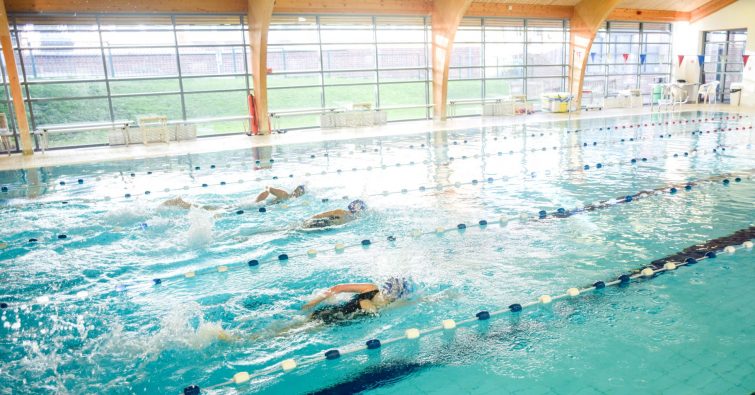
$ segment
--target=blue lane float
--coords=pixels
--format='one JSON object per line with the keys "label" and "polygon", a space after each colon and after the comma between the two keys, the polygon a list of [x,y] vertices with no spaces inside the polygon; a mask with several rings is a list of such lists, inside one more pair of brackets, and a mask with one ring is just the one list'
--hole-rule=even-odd
{"label": "blue lane float", "polygon": [[[676,187],[663,186],[650,190],[644,190],[632,195],[623,196],[618,198],[599,201],[599,202],[570,210],[557,210],[549,215],[546,210],[541,210],[536,218],[525,218],[529,220],[538,221],[556,219],[562,219],[582,213],[590,212],[636,201],[645,198],[656,196],[660,193],[666,192],[671,193]],[[154,285],[163,284],[167,281],[173,282],[178,280],[194,278],[200,275],[208,275],[212,273],[223,272],[236,268],[241,263],[231,263],[202,269],[160,278],[159,282],[154,280]],[[247,266],[251,267],[264,263],[283,262],[293,258],[308,257],[309,253],[301,253],[290,255],[286,253],[280,253],[276,259],[263,262],[256,259],[249,261]],[[423,231],[415,230],[411,232],[411,236],[415,238],[432,234],[441,235],[453,229],[460,230],[467,229],[465,224],[461,223],[452,228],[437,228],[432,231]],[[684,185],[697,185],[704,182],[716,183],[724,178],[731,177],[731,175],[719,175],[700,180],[684,182]],[[365,247],[361,242],[355,244],[345,245],[341,243],[336,244],[335,253],[342,253],[346,250],[359,246]],[[504,227],[512,218],[496,222],[500,227]],[[395,236],[388,236],[387,240],[390,244],[396,241]],[[137,281],[130,285],[138,285]],[[627,201],[628,196],[633,198]],[[595,288],[601,288],[597,284]],[[370,240],[370,245],[374,243]]]}
{"label": "blue lane float", "polygon": [[[726,250],[730,255],[741,249],[752,249],[752,241],[755,237],[755,225],[726,236],[688,247],[679,252],[651,262],[651,263],[631,270],[629,274],[621,274],[613,280],[599,280],[588,286],[568,288],[565,293],[553,296],[547,294],[539,296],[536,300],[522,304],[516,303],[497,310],[481,310],[472,317],[467,316],[458,321],[451,319],[443,319],[439,325],[427,327],[423,329],[415,328],[406,329],[403,335],[382,340],[376,339],[367,340],[364,344],[359,343],[330,349],[324,352],[286,359],[253,372],[238,371],[228,380],[204,388],[209,390],[234,384],[238,385],[267,375],[281,372],[286,373],[302,367],[343,358],[347,355],[380,348],[393,343],[416,340],[423,336],[440,332],[453,331],[464,326],[469,326],[480,321],[487,321],[492,318],[520,312],[524,309],[542,305],[547,305],[562,299],[576,298],[584,294],[611,286],[627,287],[633,281],[638,283],[652,280],[660,275],[691,264],[689,255],[698,256],[696,263],[702,260],[711,259],[710,254],[722,253]],[[199,389],[199,385],[193,384],[184,388],[183,395],[192,395]]]}
{"label": "blue lane float", "polygon": [[[321,173],[307,174],[306,176],[340,173],[341,171],[340,169],[335,171],[325,171]],[[610,145],[617,144],[624,141],[624,138],[619,140],[610,141],[601,144]],[[722,133],[727,131],[725,127],[722,129],[715,129],[714,132],[718,133]],[[689,134],[689,131],[684,131],[680,132],[674,134],[676,135],[682,135]],[[193,188],[211,186],[216,184],[207,183],[207,185],[194,186]],[[574,146],[561,146],[562,149],[575,147],[581,144],[577,144]],[[360,170],[358,171],[370,170],[366,168],[362,168],[360,169],[352,169],[355,171]],[[380,168],[384,169],[388,167],[394,167],[385,165],[380,167]],[[21,189],[27,189],[31,188],[31,186],[27,185]],[[272,180],[280,178],[278,176],[272,176]],[[60,185],[66,185],[65,181],[60,181]],[[596,142],[592,142],[592,147],[599,144]],[[522,149],[521,151],[517,151],[517,153],[522,153],[527,151]],[[34,187],[42,188],[45,185],[38,185]],[[137,175],[135,173],[131,173],[131,177],[135,177]],[[399,163],[394,166],[398,167],[403,164]],[[629,141],[635,141],[635,138],[630,138]],[[486,154],[487,157],[493,156],[493,154]],[[288,177],[292,178],[294,174],[289,174]],[[263,180],[257,177],[256,181],[261,181]],[[580,146],[589,146],[585,143]],[[739,128],[735,128],[734,131],[740,130]],[[696,131],[690,132],[694,135]],[[744,131],[745,127],[740,129]],[[532,149],[531,151],[536,151],[536,149]],[[706,132],[710,134],[710,130]],[[510,153],[514,153],[514,151],[510,151]],[[147,172],[147,174],[151,174],[151,172]],[[271,163],[274,162],[271,158]],[[462,157],[465,159],[468,157]],[[180,189],[176,189],[177,192]],[[444,144],[447,146],[449,144]],[[701,131],[698,133],[702,133]]]}
{"label": "blue lane float", "polygon": [[[664,124],[661,122],[646,123],[644,127],[663,127],[667,128],[673,125],[684,128],[691,126],[695,127],[695,123],[700,124],[704,122],[727,122],[725,127],[715,127],[709,130],[683,130],[673,133],[677,135],[689,134],[694,135],[700,135],[714,133],[745,131],[752,130],[753,125],[744,125],[737,122],[743,119],[749,119],[749,116],[741,116],[716,119],[711,118],[707,119],[702,118]],[[506,140],[512,136],[512,140],[525,137],[528,132],[524,131],[506,131],[511,128],[497,126],[492,135],[493,141]],[[602,131],[604,127],[595,127],[591,128],[566,130],[566,134],[593,131]],[[617,126],[613,130],[638,128],[638,131],[642,129],[642,124],[629,124],[620,128]],[[52,184],[36,185],[27,185],[23,188],[31,188],[35,187],[42,188]],[[289,162],[305,163],[298,158],[289,160]],[[465,132],[464,129],[449,131],[456,133]],[[280,159],[272,159],[269,163],[280,162]],[[153,174],[153,171],[146,171],[145,174],[149,175]],[[86,177],[93,179],[100,179],[91,175]],[[537,136],[544,137],[545,133],[539,133]],[[409,145],[408,148],[415,149],[415,145]],[[130,177],[136,177],[135,173],[131,172]],[[547,136],[553,136],[554,132],[549,132]],[[452,144],[444,144],[440,146],[448,147]],[[216,168],[214,164],[208,166],[212,169]],[[729,122],[735,124],[735,127],[730,127]],[[536,134],[532,133],[529,137],[536,137]],[[376,147],[372,152],[380,152]],[[311,160],[315,158],[315,155],[310,155]],[[420,147],[424,148],[426,144],[421,144]],[[369,150],[363,149],[362,152],[365,153]],[[65,181],[61,181],[61,185],[65,185]],[[611,127],[607,127],[606,130],[611,130]],[[560,133],[563,131],[559,130],[555,133]],[[378,144],[382,144],[381,138]],[[322,156],[328,157],[327,153]],[[172,175],[177,172],[171,171]],[[665,136],[670,137],[670,133]],[[481,143],[485,142],[484,138]],[[625,141],[622,137],[621,141]]]}
{"label": "blue lane float", "polygon": [[[434,189],[437,190],[441,190],[445,188],[458,188],[470,185],[485,185],[480,183],[474,178],[471,182],[457,182],[445,185],[440,184],[428,187],[424,186],[420,186],[413,189],[403,188],[399,191],[384,191],[381,193],[375,193],[367,195],[367,197],[387,196],[388,195],[401,193],[404,194],[410,192],[423,192]],[[566,169],[561,172],[565,173],[584,171],[581,165],[571,169]],[[603,164],[601,168],[614,165],[619,165],[623,162],[619,160]],[[694,148],[693,152],[699,155],[704,155],[710,153],[707,151],[699,151]],[[263,207],[257,211],[263,213],[269,211],[269,208],[265,208]],[[655,157],[652,159],[665,158],[669,158],[672,156],[668,154],[660,157]],[[496,180],[492,177],[488,177],[486,182],[491,183]],[[332,199],[322,197],[321,202],[328,202]],[[513,177],[502,177],[502,181],[508,181]],[[282,205],[275,210],[288,208],[286,205]],[[186,185],[183,190],[190,189]],[[348,196],[344,196],[343,199],[348,199]],[[107,196],[104,200],[110,200]],[[536,176],[533,172],[532,177]],[[243,179],[238,181],[242,183]],[[126,196],[131,197],[128,193]],[[632,160],[636,162],[636,158]]]}

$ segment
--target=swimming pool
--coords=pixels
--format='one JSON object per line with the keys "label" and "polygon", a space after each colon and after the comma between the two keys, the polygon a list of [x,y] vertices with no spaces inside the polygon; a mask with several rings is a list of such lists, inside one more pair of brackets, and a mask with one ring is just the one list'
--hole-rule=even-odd
{"label": "swimming pool", "polygon": [[[495,311],[602,281],[607,282],[686,248],[753,226],[755,194],[752,119],[720,113],[684,113],[674,116],[644,116],[494,127],[229,151],[220,153],[2,173],[1,279],[2,314],[0,388],[23,393],[178,393],[195,383],[206,393],[508,393],[750,393],[755,386],[755,343],[751,285],[755,277],[752,251],[744,248],[645,280],[638,278],[623,287],[608,287],[463,325],[456,328],[308,364],[303,357],[379,339],[402,337],[408,328],[433,328],[446,318],[460,322],[482,311]],[[419,287],[412,302],[348,324],[325,326],[274,337],[275,330],[301,317],[302,304],[328,286],[343,282],[379,282],[391,276],[411,277]],[[300,232],[296,226],[315,213],[342,207],[355,197],[367,201],[369,212],[353,223],[328,232]],[[290,188],[303,183],[309,192],[297,200],[262,208],[251,201],[266,184]],[[162,201],[178,196],[198,204],[225,207],[219,212],[160,208]],[[208,389],[240,372],[266,372],[245,383]],[[243,339],[230,342],[216,340],[220,327]],[[300,365],[285,374],[278,364],[291,358]]]}

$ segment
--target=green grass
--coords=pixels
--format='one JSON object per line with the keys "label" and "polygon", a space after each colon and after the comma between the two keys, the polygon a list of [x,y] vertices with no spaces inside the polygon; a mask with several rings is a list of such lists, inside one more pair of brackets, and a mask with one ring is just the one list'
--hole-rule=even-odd
{"label": "green grass", "polygon": [[[110,121],[110,116],[107,98],[97,99],[75,99],[87,96],[106,95],[107,91],[104,82],[37,85],[30,86],[32,98],[67,98],[63,100],[33,102],[33,112],[37,125]],[[183,85],[187,119],[239,116],[247,113],[246,85],[243,77],[212,77],[192,79],[184,78]],[[344,86],[327,86],[324,93],[325,107],[347,107],[355,103],[370,103],[376,107],[376,89],[379,89],[381,108],[426,104],[428,93],[425,82],[409,82],[395,84]],[[286,76],[272,74],[268,78],[268,99],[270,111],[321,108],[320,80],[318,75]],[[179,94],[165,94],[156,96],[114,97],[112,103],[115,118],[136,121],[137,117],[153,115],[166,115],[169,120],[182,120],[181,99]],[[179,82],[175,79],[111,82],[111,93],[116,94],[149,93],[167,93],[180,91]],[[50,147],[96,144],[107,144],[107,130],[50,135]],[[249,127],[241,121],[222,121],[197,125],[199,135],[208,135],[243,132]],[[449,86],[449,99],[479,98],[481,81],[450,81]],[[285,129],[318,126],[319,115],[281,116],[278,127]],[[426,118],[425,108],[388,110],[388,121]],[[336,84],[363,83],[364,79],[328,77],[328,82]],[[204,90],[221,90],[226,89],[242,89],[242,91],[213,93],[189,93]],[[479,112],[469,105],[470,109],[457,111],[458,115]],[[501,95],[508,93],[508,85],[500,84]],[[315,87],[296,87],[310,85]]]}

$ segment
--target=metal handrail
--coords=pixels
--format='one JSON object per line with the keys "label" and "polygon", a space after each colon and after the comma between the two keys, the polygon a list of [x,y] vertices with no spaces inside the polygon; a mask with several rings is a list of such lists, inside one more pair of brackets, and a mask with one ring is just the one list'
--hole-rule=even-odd
{"label": "metal handrail", "polygon": [[65,124],[61,124],[39,125],[33,132],[34,134],[53,133],[62,132],[60,133],[68,132],[87,131],[113,128],[118,127],[125,127],[130,125],[133,122],[129,120],[118,120],[111,122],[81,123]]}

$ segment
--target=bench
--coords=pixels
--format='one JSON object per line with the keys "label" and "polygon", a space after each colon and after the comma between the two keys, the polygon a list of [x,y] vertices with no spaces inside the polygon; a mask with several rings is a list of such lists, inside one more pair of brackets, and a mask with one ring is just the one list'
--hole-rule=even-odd
{"label": "bench", "polygon": [[32,133],[39,138],[41,138],[41,142],[38,141],[43,153],[45,152],[49,145],[49,134],[60,134],[100,130],[120,130],[128,144],[128,128],[131,123],[129,120],[119,120],[112,122],[81,123],[65,124],[61,124],[41,125]]}
{"label": "bench", "polygon": [[498,115],[506,115],[504,114],[516,115],[517,111],[516,103],[518,102],[524,104],[526,108],[526,96],[518,95],[508,97],[489,99],[467,99],[453,100],[449,101],[449,116],[452,117],[456,115],[456,106],[460,104],[481,104],[483,107],[483,115],[493,116]]}
{"label": "bench", "polygon": [[289,116],[312,115],[321,115],[325,113],[333,112],[339,109],[336,107],[330,107],[326,108],[313,108],[294,110],[288,110],[269,112],[269,116],[272,121],[272,131],[278,132],[282,130],[279,126],[280,118],[283,116]]}
{"label": "bench", "polygon": [[0,128],[0,143],[2,144],[3,148],[7,153],[10,157],[11,153],[11,149],[12,145],[11,143],[11,139],[13,136],[13,132],[12,132],[7,128]]}

